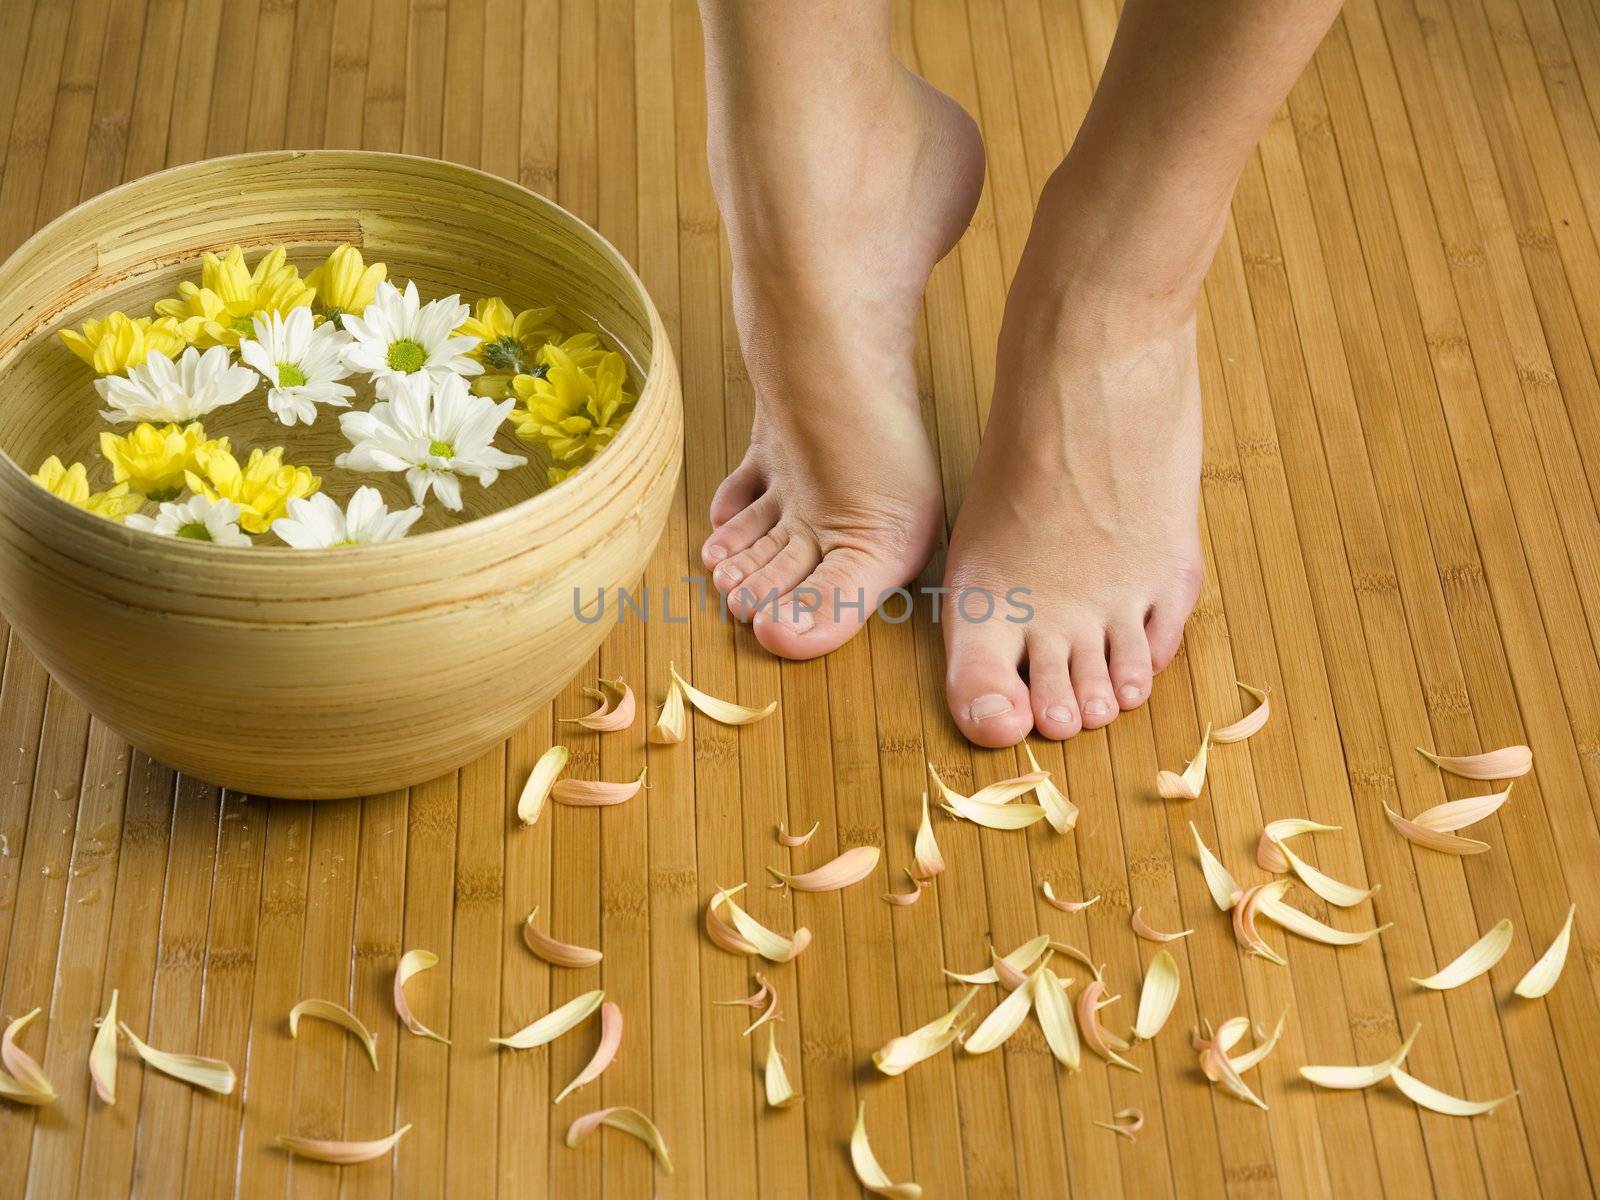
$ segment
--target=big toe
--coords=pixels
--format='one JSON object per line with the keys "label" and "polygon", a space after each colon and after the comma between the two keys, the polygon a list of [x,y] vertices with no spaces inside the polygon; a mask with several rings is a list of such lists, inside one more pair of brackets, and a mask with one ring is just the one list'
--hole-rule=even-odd
{"label": "big toe", "polygon": [[978,745],[994,748],[1016,745],[1034,727],[1029,692],[1019,672],[1024,639],[1016,626],[1000,621],[967,622],[951,611],[941,618],[951,622],[946,628],[948,666],[946,683],[947,701],[956,724],[967,738]]}

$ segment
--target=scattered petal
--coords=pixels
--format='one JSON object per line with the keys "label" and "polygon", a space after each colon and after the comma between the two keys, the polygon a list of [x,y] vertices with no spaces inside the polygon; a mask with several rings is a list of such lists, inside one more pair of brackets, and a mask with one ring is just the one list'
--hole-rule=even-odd
{"label": "scattered petal", "polygon": [[793,848],[805,846],[820,828],[820,819],[805,834],[793,835],[788,833],[784,824],[780,823],[778,830],[778,839],[784,846]]}
{"label": "scattered petal", "polygon": [[1425,978],[1412,977],[1412,982],[1422,987],[1437,990],[1449,990],[1478,977],[1498,963],[1510,946],[1514,935],[1511,919],[1504,919],[1493,927],[1444,968]]}
{"label": "scattered petal", "polygon": [[664,1171],[670,1175],[673,1169],[665,1142],[656,1126],[645,1114],[634,1108],[626,1106],[615,1106],[594,1111],[579,1117],[570,1125],[565,1138],[566,1147],[575,1148],[597,1128],[603,1125],[620,1130],[644,1142],[651,1148]]}
{"label": "scattered petal", "polygon": [[1516,995],[1530,999],[1544,996],[1551,990],[1559,978],[1568,954],[1576,904],[1572,904],[1561,929],[1545,952],[1529,969],[1514,989]]}
{"label": "scattered petal", "polygon": [[1277,896],[1263,895],[1258,902],[1257,917],[1270,920],[1287,930],[1307,939],[1331,945],[1355,945],[1366,941],[1390,927],[1388,923],[1363,931],[1342,931],[1331,927],[1290,905]]}
{"label": "scattered petal", "polygon": [[669,666],[674,680],[681,689],[685,699],[703,714],[720,723],[737,726],[751,724],[768,716],[776,710],[778,703],[775,699],[762,708],[758,709],[717,698],[697,689],[675,671],[675,667]]}
{"label": "scattered petal", "polygon": [[1465,778],[1480,780],[1497,780],[1514,778],[1525,774],[1532,768],[1532,752],[1527,746],[1517,745],[1475,755],[1465,756],[1439,756],[1417,746],[1417,751],[1444,771]]}
{"label": "scattered petal", "polygon": [[[490,1039],[492,1043],[514,1049],[523,1050],[545,1045],[575,1028],[602,1006],[604,995],[603,990],[592,990],[576,997],[507,1037]],[[617,1032],[620,1038],[620,1023]]]}
{"label": "scattered petal", "polygon": [[1492,848],[1488,843],[1460,837],[1453,834],[1427,828],[1397,813],[1385,804],[1384,810],[1392,826],[1412,843],[1443,852],[1463,856],[1486,852]]}
{"label": "scattered petal", "polygon": [[1241,890],[1238,884],[1216,856],[1210,850],[1202,840],[1192,820],[1189,825],[1198,851],[1202,868],[1209,891],[1217,907],[1223,911],[1227,911],[1233,906],[1233,899]]}
{"label": "scattered petal", "polygon": [[705,914],[705,925],[708,936],[720,948],[734,954],[759,954],[758,948],[742,937],[717,911],[727,899],[745,888],[745,883],[733,889],[719,889],[708,903]]}
{"label": "scattered petal", "polygon": [[385,1138],[369,1141],[346,1141],[306,1138],[293,1135],[278,1135],[275,1140],[277,1144],[297,1156],[340,1165],[349,1165],[368,1161],[388,1155],[413,1126],[408,1123]]}
{"label": "scattered petal", "polygon": [[1266,723],[1270,715],[1270,705],[1267,692],[1236,681],[1238,687],[1258,700],[1257,707],[1241,719],[1214,732],[1211,739],[1215,744],[1226,744],[1244,740],[1260,730]]}
{"label": "scattered petal", "polygon": [[423,1025],[412,1013],[405,992],[405,985],[413,976],[436,966],[439,960],[431,951],[418,949],[406,952],[401,958],[397,967],[393,987],[394,1006],[397,1014],[407,1029],[415,1035],[431,1039],[449,1045],[449,1040]]}
{"label": "scattered petal", "polygon": [[29,1012],[11,1021],[0,1036],[0,1060],[13,1083],[23,1091],[37,1098],[28,1102],[39,1104],[47,1103],[56,1099],[56,1093],[37,1061],[16,1043],[17,1036],[42,1010],[37,1006]]}
{"label": "scattered petal", "polygon": [[984,1018],[973,1032],[962,1042],[966,1051],[973,1054],[987,1053],[999,1047],[1021,1026],[1032,1006],[1034,989],[1030,986],[1019,986],[1008,993]]}
{"label": "scattered petal", "polygon": [[1015,830],[1027,828],[1045,817],[1045,811],[1040,805],[1008,803],[1004,804],[980,802],[974,799],[947,792],[947,802],[941,806],[953,816],[963,818],[988,828],[1000,830]]}
{"label": "scattered petal", "polygon": [[764,1070],[764,1082],[767,1101],[770,1107],[781,1109],[790,1106],[802,1098],[793,1088],[776,1045],[776,1026],[768,1025],[769,1035]]}
{"label": "scattered petal", "polygon": [[1332,878],[1299,857],[1285,844],[1279,843],[1278,847],[1287,863],[1311,891],[1329,903],[1339,907],[1351,907],[1364,901],[1377,890],[1378,885],[1363,889]]}
{"label": "scattered petal", "polygon": [[850,1144],[852,1163],[858,1180],[869,1192],[896,1200],[920,1200],[923,1191],[920,1186],[911,1182],[897,1184],[892,1182],[879,1164],[870,1146],[865,1125],[865,1102],[861,1101]]}
{"label": "scattered petal", "polygon": [[223,1095],[231,1094],[237,1080],[231,1066],[224,1061],[200,1056],[158,1050],[139,1039],[125,1023],[119,1022],[119,1028],[142,1059],[150,1066],[174,1078]]}
{"label": "scattered petal", "polygon": [[1432,1111],[1445,1115],[1469,1117],[1486,1114],[1517,1095],[1515,1091],[1494,1100],[1477,1102],[1454,1097],[1416,1079],[1405,1072],[1398,1065],[1390,1069],[1390,1077],[1400,1090],[1417,1104]]}
{"label": "scattered petal", "polygon": [[1108,1062],[1136,1072],[1141,1072],[1141,1068],[1121,1057],[1115,1050],[1127,1048],[1125,1042],[1111,1034],[1101,1025],[1098,1015],[1105,989],[1103,981],[1096,979],[1089,982],[1079,993],[1076,1005],[1076,1011],[1079,1027],[1085,1043]]}
{"label": "scattered petal", "polygon": [[365,1049],[374,1070],[379,1070],[375,1036],[353,1012],[336,1003],[319,999],[307,999],[296,1004],[289,1013],[289,1027],[292,1038],[297,1038],[298,1023],[303,1015],[337,1024],[358,1038]]}
{"label": "scattered petal", "polygon": [[1513,784],[1508,782],[1506,788],[1499,792],[1483,796],[1471,797],[1439,804],[1424,811],[1411,819],[1416,825],[1439,832],[1451,832],[1482,820],[1497,811],[1510,796]]}
{"label": "scattered petal", "polygon": [[1113,1113],[1113,1122],[1093,1122],[1098,1127],[1109,1130],[1134,1142],[1144,1126],[1145,1120],[1142,1111],[1136,1108],[1126,1108]]}
{"label": "scattered petal", "polygon": [[559,1104],[570,1094],[598,1078],[612,1062],[620,1046],[623,1032],[623,1017],[620,1009],[614,1002],[606,1001],[600,1005],[601,1036],[596,1050],[588,1063],[580,1072],[556,1097],[553,1103]]}
{"label": "scattered petal", "polygon": [[[1242,1075],[1246,1071],[1252,1069],[1267,1057],[1277,1045],[1285,1028],[1288,1011],[1286,1008],[1280,1015],[1272,1033],[1250,1051],[1242,1055],[1230,1057],[1229,1062],[1234,1071]],[[1224,1042],[1219,1030],[1218,1047],[1225,1052],[1232,1046],[1232,1041]],[[1248,1021],[1243,1022],[1248,1027]]]}
{"label": "scattered petal", "polygon": [[534,824],[542,813],[552,788],[568,761],[570,752],[566,746],[553,745],[543,753],[536,762],[520,795],[517,806],[517,816],[524,826]]}
{"label": "scattered petal", "polygon": [[683,691],[677,682],[675,674],[670,684],[658,719],[649,736],[650,742],[658,744],[679,744],[685,739],[687,728],[687,718]]}
{"label": "scattered petal", "polygon": [[1048,948],[1055,952],[1064,954],[1088,967],[1090,971],[1096,979],[1103,979],[1103,967],[1095,964],[1086,953],[1069,944],[1053,940],[1048,943]]}
{"label": "scattered petal", "polygon": [[1289,870],[1289,866],[1277,844],[1291,837],[1314,832],[1336,832],[1342,827],[1323,824],[1300,818],[1285,818],[1268,822],[1258,842],[1256,856],[1259,867],[1278,875]]}
{"label": "scattered petal", "polygon": [[[1026,971],[1050,948],[1051,942],[1048,935],[1040,934],[1002,957],[1004,962],[1019,971]],[[999,982],[995,967],[990,968],[969,974],[960,974],[947,970],[943,972],[954,981],[972,984],[985,984]]]}
{"label": "scattered petal", "polygon": [[914,874],[918,880],[931,880],[945,870],[946,864],[936,841],[929,814],[928,794],[924,791],[921,802],[921,817],[914,847]]}
{"label": "scattered petal", "polygon": [[106,1013],[99,1019],[89,1058],[89,1069],[95,1090],[101,1101],[108,1105],[115,1104],[116,1083],[118,1062],[117,1021],[118,991],[114,988]]}
{"label": "scattered petal", "polygon": [[1212,739],[1211,728],[1208,723],[1197,752],[1181,774],[1165,770],[1158,772],[1157,785],[1158,795],[1163,799],[1193,800],[1198,798],[1204,785],[1209,748]]}
{"label": "scattered petal", "polygon": [[1080,1044],[1071,1009],[1066,999],[1064,982],[1044,964],[1032,977],[1029,984],[1033,992],[1033,1006],[1047,1044],[1056,1060],[1073,1072],[1080,1068]]}
{"label": "scattered petal", "polygon": [[610,806],[622,803],[634,797],[644,785],[648,768],[646,766],[635,780],[628,782],[614,782],[568,779],[559,780],[554,784],[551,794],[556,801],[569,806],[584,807]]}
{"label": "scattered petal", "polygon": [[1041,782],[1049,778],[1045,772],[1037,771],[992,783],[980,789],[969,798],[946,785],[930,761],[928,768],[936,786],[947,804],[956,804],[959,800],[981,805],[1002,806],[1033,789]]}
{"label": "scattered petal", "polygon": [[1050,824],[1059,834],[1073,831],[1079,816],[1079,810],[1043,770],[1035,757],[1031,744],[1024,742],[1024,749],[1032,771],[1046,776],[1035,785],[1034,790]]}
{"label": "scattered petal", "polygon": [[1310,1082],[1320,1087],[1337,1090],[1359,1090],[1373,1085],[1388,1077],[1393,1069],[1399,1066],[1405,1059],[1420,1030],[1419,1024],[1409,1034],[1394,1055],[1380,1063],[1367,1066],[1302,1066],[1299,1073]]}
{"label": "scattered petal", "polygon": [[1155,930],[1142,917],[1142,906],[1135,908],[1130,919],[1131,926],[1136,935],[1146,940],[1154,942],[1169,942],[1178,940],[1193,933],[1193,929],[1186,929],[1176,932],[1163,932]]}
{"label": "scattered petal", "polygon": [[924,889],[912,872],[908,869],[906,873],[911,883],[911,891],[907,893],[899,893],[889,892],[884,894],[884,899],[891,904],[898,906],[908,906],[916,904],[920,898]]}
{"label": "scattered petal", "polygon": [[[1202,1039],[1197,1032],[1191,1035],[1192,1044],[1199,1053],[1199,1066],[1209,1081],[1221,1084],[1231,1095],[1267,1111],[1267,1106],[1245,1083],[1226,1053],[1227,1045],[1220,1032],[1215,1038]],[[1237,1028],[1238,1032],[1232,1035],[1235,1040],[1249,1024],[1246,1018],[1236,1018],[1223,1026]]]}
{"label": "scattered petal", "polygon": [[978,987],[971,987],[948,1012],[910,1033],[893,1038],[872,1055],[874,1064],[882,1074],[893,1076],[902,1074],[911,1067],[940,1052],[959,1039],[962,1032],[961,1016],[974,997],[978,994]]}
{"label": "scattered petal", "polygon": [[601,706],[593,712],[582,717],[562,719],[564,723],[576,723],[587,729],[598,732],[609,732],[625,730],[633,724],[636,713],[636,701],[631,688],[620,677],[614,680],[600,679],[601,687],[609,687],[620,693],[616,707],[612,709],[609,697],[600,689],[585,688],[583,693],[598,700]]}
{"label": "scattered petal", "polygon": [[601,951],[563,942],[537,930],[533,923],[539,908],[535,907],[528,915],[523,925],[523,936],[525,943],[534,954],[545,961],[560,967],[579,968],[594,966],[602,961],[603,955]]}
{"label": "scattered petal", "polygon": [[1279,899],[1288,886],[1288,880],[1279,880],[1270,883],[1252,886],[1241,893],[1232,910],[1233,928],[1237,942],[1252,954],[1263,958],[1278,965],[1287,965],[1287,960],[1261,937],[1254,925],[1264,899]]}
{"label": "scattered petal", "polygon": [[[767,928],[748,914],[731,898],[747,885],[741,884],[736,888],[718,890],[708,906],[707,931],[719,945],[736,953],[756,953],[774,962],[790,961],[808,946],[812,935],[805,927],[799,927],[791,938],[786,938]],[[738,948],[720,940],[720,931],[713,929],[713,917],[721,918],[715,911],[719,908],[726,908],[735,930],[734,942],[749,949]]]}
{"label": "scattered petal", "polygon": [[802,892],[820,892],[840,890],[863,880],[875,870],[881,856],[878,846],[864,845],[850,848],[827,863],[808,872],[792,875],[768,867],[769,872],[782,883]]}
{"label": "scattered petal", "polygon": [[997,980],[1006,991],[1013,991],[1027,981],[1028,976],[1023,972],[1015,968],[994,952],[991,946],[991,956],[993,960]]}
{"label": "scattered petal", "polygon": [[1137,1015],[1133,1031],[1135,1038],[1147,1041],[1153,1039],[1168,1019],[1179,993],[1180,983],[1176,963],[1169,951],[1162,949],[1155,954],[1145,972]]}
{"label": "scattered petal", "polygon": [[1051,882],[1047,879],[1042,886],[1043,895],[1047,902],[1058,910],[1069,913],[1080,913],[1101,899],[1101,895],[1097,894],[1083,901],[1070,901],[1059,898],[1054,894]]}

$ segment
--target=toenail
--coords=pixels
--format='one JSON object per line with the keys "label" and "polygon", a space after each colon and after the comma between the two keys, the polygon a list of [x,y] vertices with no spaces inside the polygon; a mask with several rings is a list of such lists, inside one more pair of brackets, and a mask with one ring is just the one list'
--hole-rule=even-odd
{"label": "toenail", "polygon": [[971,719],[978,721],[1005,714],[1014,708],[1013,702],[1007,697],[1001,694],[988,694],[976,698],[969,706],[969,715]]}
{"label": "toenail", "polygon": [[1086,702],[1083,707],[1084,712],[1087,716],[1098,717],[1109,715],[1112,707],[1103,699],[1094,699]]}
{"label": "toenail", "polygon": [[735,565],[731,563],[724,563],[716,569],[714,573],[723,582],[730,585],[739,582],[743,577],[743,572]]}
{"label": "toenail", "polygon": [[707,551],[707,556],[714,562],[718,562],[727,557],[728,552],[726,548],[720,545],[711,545]]}
{"label": "toenail", "polygon": [[1130,704],[1135,703],[1140,699],[1142,693],[1140,688],[1134,685],[1126,685],[1121,689],[1120,694],[1123,701]]}
{"label": "toenail", "polygon": [[1045,715],[1048,719],[1059,724],[1068,725],[1072,724],[1072,710],[1065,706],[1059,705],[1047,708]]}
{"label": "toenail", "polygon": [[792,615],[784,622],[796,633],[802,634],[808,632],[814,625],[814,620],[810,613],[802,610]]}

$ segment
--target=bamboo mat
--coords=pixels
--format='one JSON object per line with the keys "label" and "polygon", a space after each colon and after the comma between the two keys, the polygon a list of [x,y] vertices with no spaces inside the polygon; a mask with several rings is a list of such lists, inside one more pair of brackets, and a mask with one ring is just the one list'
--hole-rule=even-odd
{"label": "bamboo mat", "polygon": [[[650,763],[647,797],[604,813],[561,809],[522,831],[509,811],[532,761],[586,704],[580,679],[497,752],[412,792],[318,805],[260,802],[175,775],[125,746],[53,685],[16,638],[6,638],[0,697],[0,1011],[46,1010],[22,1040],[60,1087],[61,1101],[40,1112],[0,1102],[0,1196],[855,1196],[845,1143],[860,1099],[885,1169],[938,1197],[1588,1196],[1600,1174],[1600,830],[1600,518],[1600,19],[1589,0],[1352,0],[1248,166],[1200,314],[1207,445],[1203,483],[1207,584],[1181,653],[1143,710],[1039,755],[1084,811],[1075,835],[990,833],[940,819],[948,871],[919,906],[893,910],[879,899],[885,876],[841,894],[790,897],[761,887],[778,823],[821,830],[792,860],[810,866],[848,844],[882,844],[891,874],[908,863],[927,759],[962,790],[1016,772],[1016,754],[971,751],[944,715],[938,630],[925,620],[873,628],[824,662],[780,665],[714,616],[620,627],[589,673],[620,674],[659,700],[673,659],[703,688],[753,702],[781,699],[780,717],[737,732],[697,719],[688,744],[643,751],[641,736],[561,732],[579,774],[621,780]],[[753,403],[732,328],[726,258],[705,166],[700,36],[690,0],[0,0],[0,249],[117,181],[206,155],[281,146],[366,146],[454,158],[523,181],[597,225],[637,264],[677,340],[690,425],[683,488],[646,581],[687,610],[710,493],[742,451]],[[991,177],[971,232],[932,278],[918,366],[953,513],[986,411],[1000,308],[1037,192],[1079,122],[1115,25],[1115,0],[925,0],[897,11],[901,52],[982,120]],[[1103,960],[1127,1021],[1152,947],[1129,932],[1133,905],[1159,927],[1197,930],[1173,947],[1184,983],[1177,1011],[1131,1075],[1089,1056],[1075,1077],[1058,1070],[1032,1024],[997,1054],[944,1054],[893,1081],[867,1066],[873,1048],[945,1010],[955,994],[940,978],[1045,930]],[[1344,826],[1300,848],[1336,877],[1384,885],[1339,925],[1395,922],[1376,944],[1336,950],[1288,938],[1288,969],[1242,958],[1200,879],[1187,821],[1246,878],[1262,821],[1289,814]],[[777,1038],[804,1102],[767,1111],[745,1009],[712,1006],[752,991],[751,964],[710,946],[697,923],[712,888],[750,879],[758,916],[816,934],[799,961],[768,970],[786,1005]],[[1537,768],[1480,834],[1494,849],[1466,861],[1412,849],[1383,819],[1486,788],[1443,780],[1411,747],[1461,752],[1519,742],[1533,746]],[[115,1108],[88,1099],[90,1024],[115,986],[124,1019],[158,1046],[226,1057],[241,1075],[233,1098],[198,1093],[125,1060]],[[554,1109],[550,1099],[591,1055],[593,1026],[538,1052],[496,1052],[487,1041],[596,986],[625,1011],[623,1051],[601,1081]],[[1296,1077],[1299,1064],[1376,1062],[1420,1022],[1410,1072],[1458,1095],[1519,1098],[1472,1121],[1424,1114],[1395,1092],[1315,1093]],[[1255,1077],[1268,1113],[1207,1087],[1187,1043],[1190,1026],[1245,1013],[1268,1025],[1287,1007],[1286,1035]],[[1201,725],[1239,713],[1235,678],[1270,687],[1276,712],[1265,733],[1216,755],[1200,802],[1162,805],[1151,781],[1192,753]],[[575,1151],[561,1145],[570,1118],[604,1103],[639,1106],[664,1130],[677,1173],[657,1174],[644,1147],[612,1131]],[[343,1169],[291,1160],[271,1144],[281,1131],[368,1139],[413,1124],[393,1161]],[[1411,985],[1507,916],[1517,941],[1489,976],[1441,995]],[[398,953],[431,948],[442,965],[411,985],[421,1019],[453,1036],[451,1048],[398,1033],[387,996]],[[340,1030],[312,1022],[290,1041],[286,1012],[307,996],[343,999],[378,1030],[379,1072]],[[1559,927],[1570,899],[1580,910],[1570,964],[1546,1001],[1519,1001],[1509,990]],[[606,952],[598,969],[553,972],[526,952],[518,926],[536,904],[545,929]],[[1042,879],[1101,903],[1069,917],[1039,899]],[[1094,1126],[1129,1105],[1148,1118],[1137,1145]]]}

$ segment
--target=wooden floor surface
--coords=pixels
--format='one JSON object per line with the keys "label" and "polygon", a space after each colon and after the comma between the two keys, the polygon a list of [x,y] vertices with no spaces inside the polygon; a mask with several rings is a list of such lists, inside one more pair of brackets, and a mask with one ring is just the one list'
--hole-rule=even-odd
{"label": "wooden floor surface", "polygon": [[[672,659],[707,690],[781,705],[778,717],[741,731],[697,720],[688,744],[644,750],[641,730],[597,737],[552,722],[585,710],[581,678],[496,753],[412,792],[320,805],[262,802],[180,777],[128,748],[53,684],[15,636],[0,640],[0,1011],[46,1010],[24,1038],[62,1094],[42,1112],[0,1102],[0,1196],[773,1196],[856,1195],[845,1145],[859,1100],[885,1169],[939,1197],[1590,1196],[1600,1176],[1600,515],[1600,19],[1591,0],[1352,0],[1249,164],[1201,309],[1206,587],[1181,653],[1143,710],[1039,755],[1083,810],[1076,834],[993,833],[938,819],[948,870],[918,906],[892,910],[879,895],[908,862],[927,759],[961,790],[1016,772],[1016,754],[971,751],[944,714],[938,630],[925,619],[873,628],[824,662],[780,665],[714,613],[618,629],[589,674],[622,674],[658,700]],[[523,181],[601,228],[640,269],[679,347],[689,425],[683,485],[646,581],[687,609],[710,493],[744,448],[753,402],[729,315],[728,265],[706,172],[700,36],[690,0],[0,0],[0,251],[75,203],[122,180],[205,155],[284,146],[365,146],[453,158]],[[896,10],[902,54],[981,119],[991,173],[972,231],[933,276],[918,367],[953,514],[987,410],[998,316],[1036,193],[1080,121],[1115,25],[1115,0],[923,0]],[[1035,1025],[989,1056],[949,1052],[892,1081],[870,1070],[871,1050],[943,1011],[956,994],[941,977],[1044,931],[1088,950],[1122,998],[1107,1020],[1129,1022],[1152,947],[1129,932],[1134,905],[1158,927],[1196,929],[1173,947],[1184,985],[1173,1020],[1128,1074],[1089,1056],[1077,1076],[1056,1068]],[[1377,943],[1335,950],[1288,938],[1289,968],[1243,958],[1203,887],[1188,822],[1249,882],[1262,821],[1291,814],[1344,826],[1301,847],[1329,873],[1383,889],[1333,924],[1394,923]],[[761,1039],[741,1039],[752,968],[700,934],[700,910],[714,886],[745,881],[757,916],[816,934],[797,963],[767,968],[785,1006],[777,1037],[804,1103],[775,1113],[760,1098]],[[1383,818],[1487,788],[1443,779],[1411,747],[1463,752],[1524,741],[1537,767],[1478,833],[1493,849],[1465,860],[1411,848]],[[240,1090],[222,1100],[125,1063],[114,1109],[88,1098],[90,1024],[116,987],[124,1020],[158,1046],[228,1058]],[[1300,1064],[1376,1062],[1418,1023],[1411,1073],[1462,1096],[1518,1098],[1475,1121],[1423,1113],[1394,1091],[1316,1093],[1296,1076]],[[487,1041],[596,986],[627,1018],[621,1054],[599,1084],[551,1106],[596,1044],[592,1026],[543,1051],[496,1051]],[[556,809],[525,831],[510,812],[532,760],[559,735],[581,775],[621,779],[650,764],[648,796],[604,812]],[[1268,1024],[1288,1008],[1285,1038],[1255,1078],[1268,1113],[1213,1091],[1196,1070],[1188,1029],[1243,1013]],[[1235,678],[1272,688],[1273,722],[1248,744],[1217,749],[1199,802],[1161,804],[1151,781],[1192,754],[1201,726],[1239,714]],[[842,894],[788,896],[763,887],[767,864],[812,864],[864,842],[884,846],[887,871]],[[393,1161],[343,1169],[291,1160],[272,1145],[278,1132],[372,1138],[413,1124]],[[671,1145],[673,1176],[621,1133],[567,1150],[567,1122],[603,1102],[647,1110]],[[1488,976],[1444,994],[1412,985],[1504,917],[1516,924],[1513,948]],[[344,999],[378,1031],[379,1072],[331,1025],[286,1032],[288,1008],[306,996]],[[398,1032],[388,994],[398,953],[419,946],[441,957],[411,988],[421,1018],[454,1037],[450,1048]],[[1571,901],[1579,912],[1566,976],[1545,1001],[1517,1000],[1510,988],[1559,927]],[[522,946],[520,922],[537,905],[545,929],[606,952],[597,969],[553,971]],[[1070,917],[1040,900],[1041,880],[1102,902]],[[1129,1105],[1147,1116],[1137,1145],[1095,1127]],[[777,822],[820,832],[792,855],[774,840]]]}

